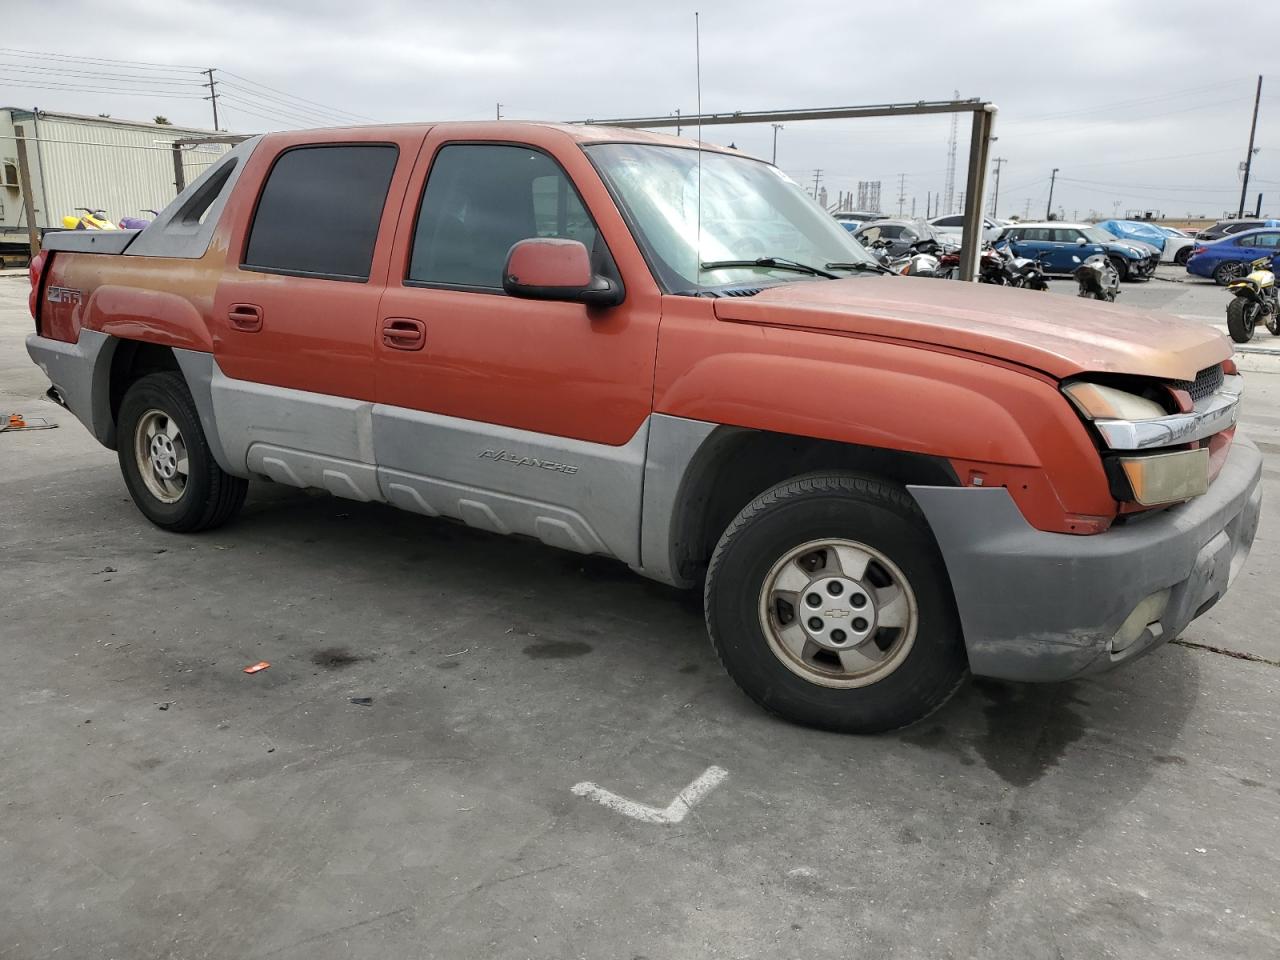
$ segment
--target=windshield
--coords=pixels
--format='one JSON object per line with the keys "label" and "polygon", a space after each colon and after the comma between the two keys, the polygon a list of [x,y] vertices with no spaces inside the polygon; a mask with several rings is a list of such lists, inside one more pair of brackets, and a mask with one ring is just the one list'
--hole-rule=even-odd
{"label": "windshield", "polygon": [[[807,281],[812,276],[776,266],[699,267],[725,261],[785,260],[826,271],[850,264],[873,265],[877,262],[791,179],[771,165],[750,158],[684,148],[630,143],[596,144],[586,149],[630,223],[649,262],[668,292],[691,292],[697,288],[774,280]],[[698,163],[701,152],[700,190]]]}
{"label": "windshield", "polygon": [[1090,242],[1098,244],[1115,243],[1118,238],[1114,235],[1100,228],[1091,226],[1082,228],[1081,232]]}

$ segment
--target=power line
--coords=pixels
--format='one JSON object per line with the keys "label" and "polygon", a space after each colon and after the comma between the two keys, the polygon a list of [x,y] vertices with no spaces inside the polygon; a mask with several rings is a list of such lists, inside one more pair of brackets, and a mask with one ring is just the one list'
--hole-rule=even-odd
{"label": "power line", "polygon": [[1029,123],[1066,118],[1097,113],[1110,113],[1120,107],[1143,105],[1148,103],[1180,99],[1190,94],[1210,91],[1246,82],[1242,77],[1232,80],[1222,81],[1212,84],[1172,91],[1157,95],[1118,101],[1110,101],[1104,106],[1059,112],[1024,118],[1015,117],[1001,120],[1002,126],[1020,123]]}
{"label": "power line", "polygon": [[[242,97],[264,104],[269,104],[277,108],[290,111],[309,120],[313,124],[317,122],[351,124],[351,118],[336,111],[324,111],[268,94],[263,94],[242,84],[220,78],[219,85],[226,89],[237,91]],[[223,69],[222,75],[233,75]]]}
{"label": "power line", "polygon": [[375,122],[372,118],[331,107],[321,103],[303,98],[269,86],[224,69],[222,72],[254,86],[276,93],[293,100],[297,100],[325,110],[362,120],[369,120]]}
{"label": "power line", "polygon": [[193,65],[169,63],[165,64],[143,61],[103,58],[76,54],[72,55],[45,51],[36,51],[20,48],[0,47],[0,53],[7,54],[27,59],[70,60],[80,63],[91,62],[97,63],[127,65],[140,69],[188,69],[197,72],[200,68]]}
{"label": "power line", "polygon": [[[319,118],[303,114],[295,113],[289,109],[274,104],[253,99],[245,99],[241,93],[230,94],[223,92],[219,94],[219,99],[231,103],[236,103],[244,107],[249,107],[272,115],[277,118],[286,120],[292,124],[310,127],[344,125],[350,125],[347,121],[327,117]],[[219,81],[220,86],[224,83]]]}
{"label": "power line", "polygon": [[199,94],[189,94],[148,91],[73,84],[58,83],[53,81],[33,82],[23,78],[0,76],[0,82],[6,82],[18,87],[33,89],[61,89],[71,92],[110,94],[147,97],[157,97],[169,99],[200,99]]}
{"label": "power line", "polygon": [[154,75],[129,74],[112,71],[75,70],[57,66],[37,66],[0,59],[0,68],[13,72],[42,74],[51,73],[64,77],[82,77],[152,85],[198,85],[199,81],[191,77],[158,77]]}

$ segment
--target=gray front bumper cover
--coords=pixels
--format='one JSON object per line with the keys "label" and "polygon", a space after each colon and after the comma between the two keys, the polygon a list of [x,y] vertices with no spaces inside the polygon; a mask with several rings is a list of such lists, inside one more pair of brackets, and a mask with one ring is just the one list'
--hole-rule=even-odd
{"label": "gray front bumper cover", "polygon": [[[909,487],[933,528],[951,578],[972,670],[977,675],[1028,681],[1053,681],[1106,670],[1176,636],[1223,595],[1247,556],[1260,518],[1262,457],[1255,446],[1237,434],[1224,467],[1205,495],[1154,515],[1138,518],[1096,536],[1080,536],[1043,532],[1029,526],[1004,488]],[[1148,629],[1121,652],[1111,651],[1112,637],[1140,601],[1163,588],[1172,590],[1157,630]]]}

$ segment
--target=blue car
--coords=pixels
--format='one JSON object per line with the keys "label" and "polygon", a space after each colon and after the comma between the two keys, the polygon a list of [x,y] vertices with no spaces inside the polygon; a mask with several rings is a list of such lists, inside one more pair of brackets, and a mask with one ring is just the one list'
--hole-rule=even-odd
{"label": "blue car", "polygon": [[1115,266],[1121,280],[1149,279],[1159,262],[1159,252],[1155,247],[1139,242],[1120,239],[1094,226],[1051,221],[1040,223],[1020,223],[1007,229],[1001,236],[999,243],[1007,242],[1016,256],[1040,260],[1047,273],[1070,274],[1088,257],[1097,254],[1105,254]]}
{"label": "blue car", "polygon": [[1225,285],[1232,280],[1249,272],[1249,263],[1263,257],[1272,257],[1273,270],[1280,266],[1280,228],[1272,227],[1233,234],[1194,248],[1185,265],[1189,274],[1213,279],[1220,285]]}

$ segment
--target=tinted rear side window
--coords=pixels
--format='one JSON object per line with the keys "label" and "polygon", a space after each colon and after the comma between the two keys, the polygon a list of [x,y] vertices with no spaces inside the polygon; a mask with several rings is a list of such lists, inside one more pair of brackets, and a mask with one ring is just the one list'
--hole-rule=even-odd
{"label": "tinted rear side window", "polygon": [[269,174],[254,217],[243,263],[247,269],[342,280],[367,281],[381,217],[399,149],[392,145],[345,145],[295,148],[280,155]]}

